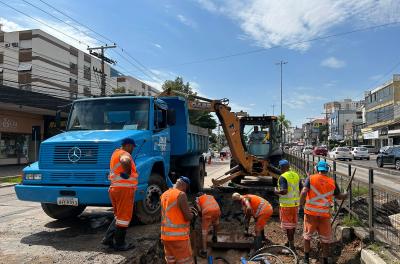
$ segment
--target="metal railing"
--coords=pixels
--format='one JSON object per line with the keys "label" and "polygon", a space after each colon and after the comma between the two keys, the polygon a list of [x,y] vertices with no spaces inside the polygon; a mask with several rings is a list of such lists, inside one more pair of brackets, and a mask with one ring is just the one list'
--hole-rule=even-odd
{"label": "metal railing", "polygon": [[[369,234],[370,241],[376,240],[393,245],[400,246],[400,190],[396,191],[374,183],[374,175],[377,171],[381,173],[386,171],[375,168],[359,165],[354,165],[344,162],[338,162],[325,157],[291,152],[293,153],[285,153],[286,159],[291,163],[291,167],[304,177],[315,172],[314,167],[319,160],[328,160],[331,164],[331,170],[329,174],[335,181],[343,192],[348,186],[352,173],[356,167],[364,171],[358,170],[356,176],[349,187],[349,195],[342,208],[347,212],[349,217],[354,225],[363,227]],[[338,205],[336,201],[332,209],[336,212]],[[368,174],[368,180],[365,178],[367,172]],[[339,172],[338,165],[342,168]]]}

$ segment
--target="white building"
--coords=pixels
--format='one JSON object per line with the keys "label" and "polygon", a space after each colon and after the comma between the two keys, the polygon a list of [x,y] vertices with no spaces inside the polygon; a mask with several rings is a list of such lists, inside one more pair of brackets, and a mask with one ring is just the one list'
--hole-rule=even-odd
{"label": "white building", "polygon": [[117,88],[124,88],[126,93],[131,93],[135,95],[146,96],[153,96],[157,95],[160,91],[137,79],[131,76],[118,76],[117,81]]}
{"label": "white building", "polygon": [[[101,61],[97,58],[90,55],[66,43],[39,29],[32,30],[10,32],[0,32],[0,70],[3,84],[8,86],[21,88],[29,91],[38,92],[61,98],[68,98],[72,99],[87,96],[96,95],[100,95],[101,91],[101,75],[94,70],[100,71],[101,67]],[[110,65],[105,64],[106,84],[106,95],[112,94],[112,87],[116,87],[116,78],[111,78]]]}
{"label": "white building", "polygon": [[329,115],[338,110],[356,110],[361,107],[364,103],[364,100],[354,101],[351,99],[345,99],[341,101],[335,101],[329,102],[324,104],[324,108],[325,112]]}

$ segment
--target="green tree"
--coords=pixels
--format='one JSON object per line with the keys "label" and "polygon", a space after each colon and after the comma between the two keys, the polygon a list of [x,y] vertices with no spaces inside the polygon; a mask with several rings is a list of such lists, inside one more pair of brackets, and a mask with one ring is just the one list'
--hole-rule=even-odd
{"label": "green tree", "polygon": [[284,114],[283,115],[279,115],[277,119],[278,120],[278,124],[285,130],[289,129],[289,128],[291,125],[291,121],[287,120]]}
{"label": "green tree", "polygon": [[[210,129],[215,129],[217,124],[216,123],[216,122],[210,113],[206,111],[190,110],[189,111],[189,119],[191,124]],[[188,95],[187,98],[189,98],[193,95],[196,95],[196,92],[194,92],[189,82],[184,83],[183,79],[182,77],[178,77],[174,80],[166,80],[162,86],[162,89],[165,90],[177,91],[182,92]]]}
{"label": "green tree", "polygon": [[126,93],[126,88],[123,86],[119,87],[116,87],[112,89],[113,93],[116,94],[122,94]]}

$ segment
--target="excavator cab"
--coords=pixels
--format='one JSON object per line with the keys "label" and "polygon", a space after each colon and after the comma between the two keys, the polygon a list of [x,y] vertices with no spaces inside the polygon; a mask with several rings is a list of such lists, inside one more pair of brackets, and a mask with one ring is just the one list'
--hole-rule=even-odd
{"label": "excavator cab", "polygon": [[260,159],[267,160],[271,156],[276,155],[280,155],[280,133],[278,124],[276,116],[244,116],[239,118],[240,126],[240,130],[242,137],[242,143],[244,147],[246,152],[251,155],[255,156]]}

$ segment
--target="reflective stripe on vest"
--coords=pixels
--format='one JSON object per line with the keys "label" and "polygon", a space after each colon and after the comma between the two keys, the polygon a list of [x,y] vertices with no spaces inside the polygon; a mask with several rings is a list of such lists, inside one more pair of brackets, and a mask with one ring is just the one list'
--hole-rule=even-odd
{"label": "reflective stripe on vest", "polygon": [[319,213],[328,213],[330,212],[330,208],[324,209],[316,208],[307,206],[306,204],[304,208],[306,210],[307,210]]}
{"label": "reflective stripe on vest", "polygon": [[335,186],[334,180],[322,174],[310,175],[310,190],[308,191],[305,205],[304,210],[306,214],[324,217],[330,217],[330,208],[332,201],[332,195],[334,194]]}
{"label": "reflective stripe on vest", "polygon": [[267,205],[264,200],[261,200],[260,204],[259,204],[256,212],[254,216],[254,217],[258,217],[262,211],[266,208]]}
{"label": "reflective stripe on vest", "polygon": [[[327,197],[334,194],[334,191],[329,192],[322,194],[319,193],[317,189],[313,186],[311,184],[311,190],[317,194],[318,195],[312,198],[307,201],[306,200],[306,205],[308,204],[320,206],[328,207],[331,205]],[[324,201],[323,203],[321,202],[317,202],[317,200],[321,200],[320,199]]]}
{"label": "reflective stripe on vest", "polygon": [[[280,195],[279,198],[280,206],[283,207],[291,207],[298,206],[300,201],[300,195],[299,184],[300,178],[297,173],[296,173],[292,171],[288,171],[280,176],[285,178],[288,186],[288,193],[285,195]],[[296,179],[294,179],[287,174],[295,174]],[[278,186],[280,191],[280,189],[279,182],[278,180]]]}

